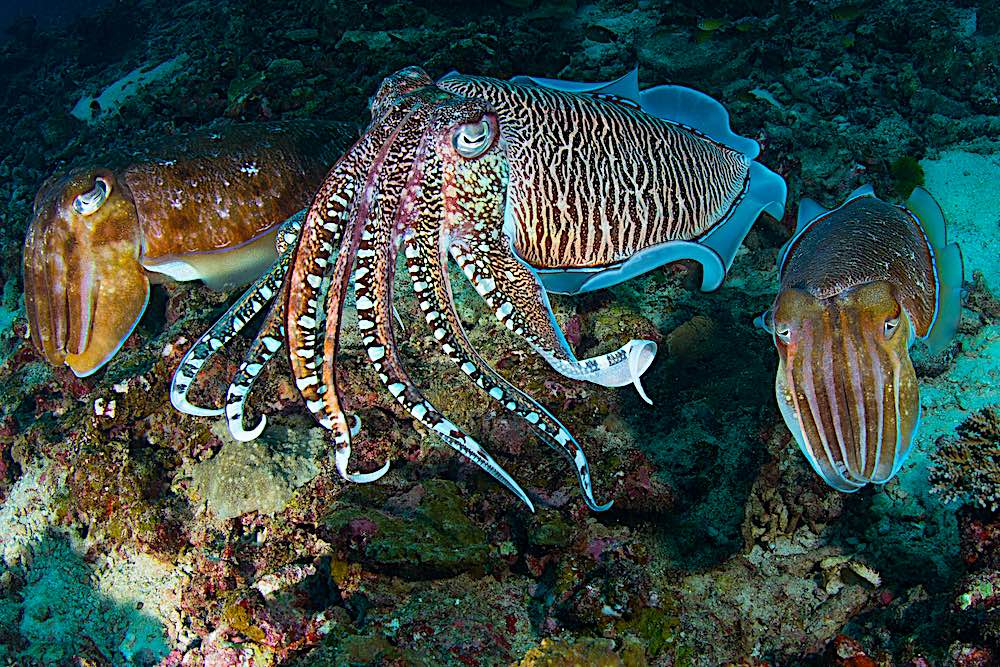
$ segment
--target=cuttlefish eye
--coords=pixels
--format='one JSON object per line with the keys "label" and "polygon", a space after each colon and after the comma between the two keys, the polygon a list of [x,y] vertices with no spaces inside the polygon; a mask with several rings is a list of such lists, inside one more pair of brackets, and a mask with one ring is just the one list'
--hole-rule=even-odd
{"label": "cuttlefish eye", "polygon": [[899,314],[894,317],[890,318],[885,321],[884,326],[884,335],[886,339],[890,339],[898,327],[899,323]]}
{"label": "cuttlefish eye", "polygon": [[492,125],[485,119],[477,123],[464,124],[456,128],[453,138],[453,144],[455,149],[461,156],[471,159],[481,155],[491,146],[493,134]]}
{"label": "cuttlefish eye", "polygon": [[72,205],[74,210],[79,214],[84,216],[88,216],[94,214],[105,203],[111,190],[111,184],[104,178],[99,176],[95,179],[95,183],[93,189],[77,196],[74,200]]}
{"label": "cuttlefish eye", "polygon": [[787,344],[790,342],[790,336],[791,332],[789,324],[780,323],[774,323],[774,332],[778,339]]}

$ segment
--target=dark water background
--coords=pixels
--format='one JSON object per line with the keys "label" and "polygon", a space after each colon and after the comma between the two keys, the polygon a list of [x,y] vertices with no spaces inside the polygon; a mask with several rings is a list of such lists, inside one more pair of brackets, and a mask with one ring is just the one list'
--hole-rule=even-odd
{"label": "dark water background", "polygon": [[14,38],[18,35],[39,29],[46,30],[65,27],[78,17],[94,11],[109,3],[112,0],[99,0],[92,2],[82,2],[78,0],[8,0],[0,4],[0,41]]}

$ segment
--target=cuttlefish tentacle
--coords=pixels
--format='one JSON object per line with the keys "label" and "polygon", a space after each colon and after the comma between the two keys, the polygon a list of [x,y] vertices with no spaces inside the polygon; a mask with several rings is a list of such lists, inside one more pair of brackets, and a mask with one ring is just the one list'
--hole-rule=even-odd
{"label": "cuttlefish tentacle", "polygon": [[247,431],[244,425],[245,403],[250,392],[264,366],[276,355],[286,340],[284,323],[285,303],[287,299],[288,283],[284,278],[288,271],[300,235],[305,212],[289,219],[278,233],[275,243],[278,259],[272,270],[281,271],[281,286],[250,349],[228,387],[225,411],[230,433],[236,440],[249,441],[257,438],[266,426],[266,415],[260,416],[257,426]]}
{"label": "cuttlefish tentacle", "polygon": [[[415,152],[412,147],[420,142],[424,126],[419,113],[416,118],[408,119],[388,145],[389,151],[377,177],[369,180],[379,188],[365,198],[372,202],[363,223],[357,255],[357,269],[353,275],[359,328],[368,359],[382,382],[397,401],[418,421],[441,437],[448,445],[477,464],[531,507],[531,501],[520,487],[477,442],[440,413],[422,394],[409,377],[399,358],[393,330],[392,283],[398,246],[397,217],[407,217],[400,209],[401,195],[410,174],[426,165],[423,159],[406,160]],[[427,152],[418,148],[418,154]]]}
{"label": "cuttlefish tentacle", "polygon": [[[348,473],[352,431],[343,412],[336,380],[336,358],[339,346],[339,329],[343,306],[359,241],[358,209],[369,206],[367,201],[354,202],[359,181],[365,174],[377,173],[377,162],[387,140],[395,132],[396,126],[411,110],[412,104],[401,104],[380,112],[370,128],[332,168],[309,210],[303,231],[296,250],[288,280],[290,285],[285,314],[291,366],[296,385],[302,395],[307,407],[321,425],[333,432],[336,469],[345,480],[363,483],[377,480],[388,470],[389,462],[373,473]],[[321,341],[321,319],[318,305],[322,300],[324,304],[326,332]],[[376,97],[403,94],[405,90],[386,90],[385,82]],[[339,251],[332,269],[329,262],[339,234]],[[331,278],[324,300],[322,293],[324,280],[329,274]],[[412,83],[415,88],[427,83],[420,81]]]}
{"label": "cuttlefish tentacle", "polygon": [[633,340],[613,352],[583,360],[577,359],[556,322],[546,294],[534,271],[520,260],[512,251],[508,240],[502,234],[470,233],[456,240],[450,247],[452,257],[503,325],[521,337],[560,374],[572,379],[585,380],[609,387],[616,387],[633,384],[644,401],[651,403],[641,384],[640,378],[654,359],[657,347],[655,342],[647,340]]}
{"label": "cuttlefish tentacle", "polygon": [[[224,414],[225,408],[205,408],[188,402],[187,396],[202,368],[216,354],[253,319],[278,292],[284,289],[285,278],[304,215],[303,210],[282,223],[275,242],[279,257],[266,273],[253,282],[240,298],[196,341],[183,357],[172,379],[170,391],[170,399],[173,406],[181,412],[197,416],[216,416]],[[273,334],[269,327],[267,334],[262,331],[257,337],[257,342],[274,352],[281,346],[281,337],[275,343]],[[282,313],[281,308],[272,307],[268,317],[269,323],[275,312]],[[242,378],[235,378],[231,386],[244,383]],[[252,382],[246,386],[246,393],[250,388]]]}
{"label": "cuttlefish tentacle", "polygon": [[[296,251],[291,273],[286,320],[291,365],[296,384],[308,408],[322,425],[334,433],[335,464],[340,475],[346,480],[362,483],[372,482],[388,472],[388,461],[378,470],[371,473],[348,473],[351,451],[351,432],[342,408],[336,377],[336,365],[342,311],[360,239],[361,227],[358,217],[364,217],[369,203],[367,196],[354,205],[358,171],[376,151],[364,190],[370,190],[372,174],[377,174],[385,153],[384,146],[392,132],[367,133],[333,169],[311,209]],[[332,272],[328,261],[338,240],[340,246],[325,297],[322,299],[323,279]],[[320,342],[320,317],[318,303],[322,300],[326,319],[325,334]],[[344,230],[338,239],[336,230]]]}
{"label": "cuttlefish tentacle", "polygon": [[782,416],[811,466],[830,486],[848,493],[871,483],[884,484],[898,473],[913,445],[920,418],[918,383],[908,350],[918,337],[939,349],[954,335],[960,312],[961,254],[956,245],[947,243],[944,221],[939,208],[925,191],[917,190],[911,200],[916,211],[880,201],[869,186],[855,191],[841,206],[828,212],[809,200],[802,203],[797,231],[783,251],[779,262],[781,290],[762,323],[772,335],[780,357],[775,389]]}
{"label": "cuttlefish tentacle", "polygon": [[[351,170],[353,166],[350,153],[335,167],[327,181],[338,184],[324,200],[316,199],[311,210],[323,212],[308,218],[293,261],[286,314],[286,328],[292,372],[307,407],[322,425],[333,433],[337,471],[344,479],[361,483],[375,480],[388,470],[388,463],[375,475],[347,472],[351,449],[351,430],[341,406],[335,379],[336,351],[339,343],[339,323],[350,270],[357,244],[356,223],[349,208],[355,186]],[[332,335],[320,336],[320,319],[317,304],[322,298],[323,279],[329,272],[328,258],[332,257],[333,242],[337,241],[335,231],[339,226],[332,220],[345,220],[330,284],[325,296],[326,326],[338,328]],[[320,363],[328,348],[332,355],[326,364]],[[318,378],[321,372],[325,377],[325,384]]]}
{"label": "cuttlefish tentacle", "polygon": [[245,403],[252,388],[263,368],[280,349],[285,339],[283,305],[287,295],[287,283],[284,282],[280,289],[266,316],[265,321],[229,386],[224,410],[231,435],[237,440],[246,442],[257,438],[263,431],[266,425],[266,415],[260,415],[258,424],[248,431],[244,425]]}
{"label": "cuttlefish tentacle", "polygon": [[[419,306],[443,352],[454,363],[483,391],[529,425],[542,440],[567,457],[574,466],[585,501],[595,511],[607,510],[613,503],[600,504],[594,499],[589,465],[585,454],[575,439],[561,423],[536,401],[494,371],[475,349],[462,325],[455,306],[448,267],[448,249],[453,239],[452,232],[440,222],[444,219],[444,211],[440,197],[421,197],[415,208],[419,211],[412,225],[412,233],[406,240],[405,253],[409,276],[419,300]],[[439,193],[441,189],[440,169],[430,165],[422,173],[419,186],[420,193]]]}

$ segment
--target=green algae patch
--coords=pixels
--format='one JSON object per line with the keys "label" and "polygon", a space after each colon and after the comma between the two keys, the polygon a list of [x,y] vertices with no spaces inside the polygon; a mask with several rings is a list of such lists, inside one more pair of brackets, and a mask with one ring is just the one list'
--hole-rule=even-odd
{"label": "green algae patch", "polygon": [[569,545],[574,535],[573,529],[557,511],[546,511],[533,516],[528,527],[528,542],[533,546],[545,549],[560,548]]}
{"label": "green algae patch", "polygon": [[324,520],[326,528],[337,536],[349,560],[361,562],[368,566],[408,578],[419,579],[453,575],[468,570],[482,568],[486,563],[491,551],[485,532],[468,517],[466,506],[455,483],[445,480],[429,480],[422,484],[423,494],[415,508],[393,512],[347,507],[333,511]]}
{"label": "green algae patch", "polygon": [[897,193],[904,197],[908,197],[916,187],[924,185],[925,179],[924,169],[916,158],[909,156],[903,156],[891,163],[890,170],[893,180],[893,186]]}
{"label": "green algae patch", "polygon": [[620,651],[615,649],[614,641],[610,639],[587,637],[561,637],[550,639],[545,639],[536,647],[529,650],[518,664],[518,667],[562,667],[566,665],[586,665],[590,667],[645,667],[648,663],[641,645],[632,642],[624,641]]}
{"label": "green algae patch", "polygon": [[621,632],[634,634],[645,644],[647,657],[656,658],[664,654],[673,653],[680,629],[680,621],[675,609],[671,608],[664,609],[648,607],[642,609],[632,617],[617,624],[617,629]]}

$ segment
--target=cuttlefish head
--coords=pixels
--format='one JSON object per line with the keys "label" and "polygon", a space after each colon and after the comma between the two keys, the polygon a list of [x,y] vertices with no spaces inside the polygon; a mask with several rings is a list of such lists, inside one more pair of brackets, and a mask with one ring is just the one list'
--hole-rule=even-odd
{"label": "cuttlefish head", "polygon": [[885,483],[896,474],[908,454],[920,417],[917,381],[907,350],[914,335],[908,314],[900,304],[890,283],[878,280],[850,288],[827,298],[820,298],[805,290],[791,288],[781,291],[771,311],[765,315],[780,357],[775,387],[779,406],[787,425],[815,471],[834,488],[849,493],[869,483]]}
{"label": "cuttlefish head", "polygon": [[115,354],[134,328],[148,302],[149,282],[139,260],[141,249],[141,233],[137,213],[129,190],[109,169],[77,169],[64,176],[51,178],[38,193],[26,238],[23,261],[25,301],[33,345],[53,365],[66,364],[80,377],[92,374]]}

